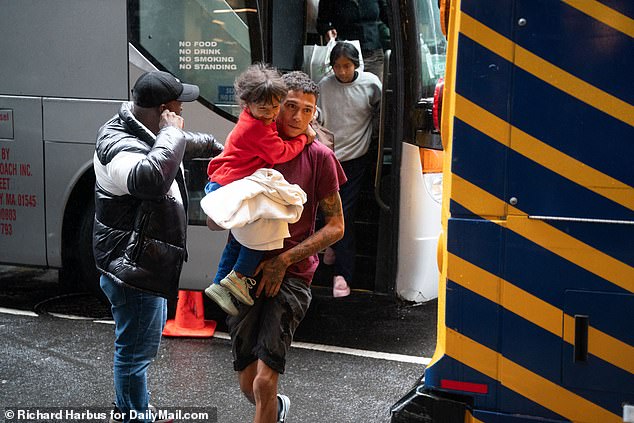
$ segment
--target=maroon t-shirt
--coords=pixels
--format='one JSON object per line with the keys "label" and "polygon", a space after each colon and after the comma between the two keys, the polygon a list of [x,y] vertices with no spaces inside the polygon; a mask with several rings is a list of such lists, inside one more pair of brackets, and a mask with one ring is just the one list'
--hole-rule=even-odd
{"label": "maroon t-shirt", "polygon": [[[316,140],[309,145],[296,157],[289,161],[275,166],[289,183],[297,184],[305,191],[307,198],[300,220],[293,224],[289,225],[290,238],[284,239],[284,248],[268,252],[265,258],[269,258],[293,247],[314,233],[319,201],[331,194],[338,191],[340,186],[347,180],[344,172],[339,162],[332,151]],[[310,284],[319,262],[317,253],[289,267],[286,272],[287,276],[300,278]]]}

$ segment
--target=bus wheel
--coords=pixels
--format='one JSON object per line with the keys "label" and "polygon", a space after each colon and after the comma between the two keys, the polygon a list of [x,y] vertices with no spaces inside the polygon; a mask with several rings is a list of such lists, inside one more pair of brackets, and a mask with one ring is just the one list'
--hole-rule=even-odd
{"label": "bus wheel", "polygon": [[90,292],[101,300],[107,301],[99,286],[99,273],[95,266],[92,244],[93,243],[94,201],[89,201],[81,205],[74,203],[71,207],[76,206],[77,212],[70,213],[66,218],[62,254],[62,268],[59,275],[60,282],[63,290],[72,291]]}

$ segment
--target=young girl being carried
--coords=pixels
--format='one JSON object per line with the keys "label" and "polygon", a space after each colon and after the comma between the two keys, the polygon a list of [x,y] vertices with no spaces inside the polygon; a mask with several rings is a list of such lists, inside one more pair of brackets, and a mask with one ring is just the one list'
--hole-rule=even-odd
{"label": "young girl being carried", "polygon": [[[264,64],[254,64],[238,76],[234,84],[235,94],[243,109],[236,125],[228,135],[223,153],[211,160],[208,167],[209,182],[205,188],[206,193],[210,193],[225,185],[252,175],[257,169],[270,168],[277,164],[286,162],[296,157],[303,149],[305,145],[311,143],[316,135],[309,125],[305,133],[289,140],[283,140],[278,135],[275,122],[280,109],[280,104],[287,95],[287,88],[277,70]],[[252,278],[264,252],[241,245],[231,234],[220,259],[217,272],[212,284],[205,290],[205,294],[214,301],[226,312],[231,315],[237,315],[238,311],[231,300],[231,295],[244,304],[253,305],[253,300],[249,292],[256,283]],[[222,203],[213,206],[222,207]]]}

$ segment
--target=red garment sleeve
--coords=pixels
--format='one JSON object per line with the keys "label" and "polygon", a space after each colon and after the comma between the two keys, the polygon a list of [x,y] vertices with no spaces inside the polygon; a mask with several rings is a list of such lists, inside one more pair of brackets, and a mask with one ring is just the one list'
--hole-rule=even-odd
{"label": "red garment sleeve", "polygon": [[307,136],[303,134],[288,140],[284,140],[280,138],[274,124],[266,126],[261,125],[257,132],[259,133],[253,135],[258,137],[257,141],[253,144],[257,145],[257,150],[256,154],[262,159],[272,165],[283,163],[295,158],[303,149],[307,142]]}

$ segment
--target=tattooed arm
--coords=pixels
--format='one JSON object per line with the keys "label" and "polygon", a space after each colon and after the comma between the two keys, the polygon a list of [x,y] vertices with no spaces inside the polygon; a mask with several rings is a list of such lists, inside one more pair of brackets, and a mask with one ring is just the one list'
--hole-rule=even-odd
{"label": "tattooed arm", "polygon": [[256,274],[262,271],[263,275],[256,292],[258,298],[263,290],[268,297],[274,296],[278,293],[286,271],[289,266],[317,253],[342,238],[344,233],[344,220],[340,196],[338,192],[334,192],[319,202],[319,207],[322,212],[325,222],[323,227],[294,247],[271,259],[262,262],[258,267]]}

